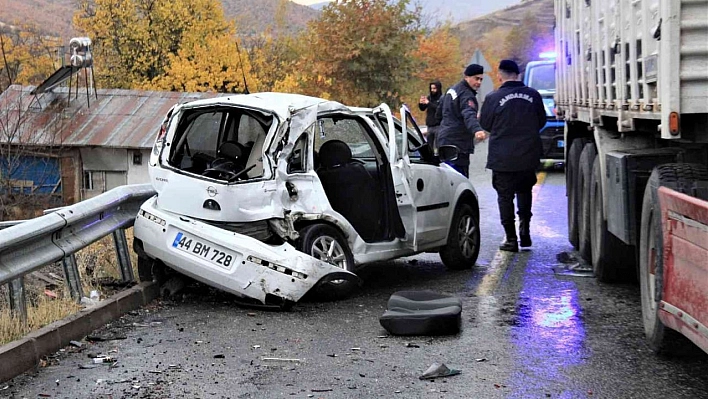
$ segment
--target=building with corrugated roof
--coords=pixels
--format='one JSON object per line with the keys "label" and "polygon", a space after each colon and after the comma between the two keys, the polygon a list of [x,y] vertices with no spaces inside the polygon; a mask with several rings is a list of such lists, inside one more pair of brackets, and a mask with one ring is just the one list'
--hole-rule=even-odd
{"label": "building with corrugated roof", "polygon": [[33,95],[35,87],[12,85],[0,95],[0,178],[9,182],[11,188],[0,186],[0,192],[8,189],[26,194],[45,194],[55,197],[60,204],[68,205],[94,196],[121,185],[149,183],[147,164],[152,146],[164,117],[173,105],[189,101],[226,95],[221,93],[190,93],[108,89],[86,90],[82,88],[55,87],[50,91]]}

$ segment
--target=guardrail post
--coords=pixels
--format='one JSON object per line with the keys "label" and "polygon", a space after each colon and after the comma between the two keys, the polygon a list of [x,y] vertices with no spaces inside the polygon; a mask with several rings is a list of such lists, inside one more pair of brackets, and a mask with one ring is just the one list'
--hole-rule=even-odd
{"label": "guardrail post", "polygon": [[113,236],[118,262],[120,266],[122,278],[123,282],[132,282],[135,280],[130,258],[127,241],[124,229],[119,229],[113,232]]}
{"label": "guardrail post", "polygon": [[24,287],[24,277],[20,277],[10,281],[8,285],[10,297],[10,307],[12,314],[20,319],[24,325],[27,321],[27,312],[26,297]]}
{"label": "guardrail post", "polygon": [[70,293],[72,298],[79,302],[84,295],[83,292],[79,273],[76,261],[74,254],[65,257],[62,261],[65,277]]}

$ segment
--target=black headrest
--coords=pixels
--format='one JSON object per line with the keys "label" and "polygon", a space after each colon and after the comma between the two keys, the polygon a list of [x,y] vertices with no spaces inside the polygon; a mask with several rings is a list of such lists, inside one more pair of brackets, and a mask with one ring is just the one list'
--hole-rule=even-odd
{"label": "black headrest", "polygon": [[226,141],[220,145],[217,152],[217,156],[232,159],[237,159],[241,157],[243,153],[241,147],[242,147],[239,143],[231,141]]}
{"label": "black headrest", "polygon": [[319,153],[320,163],[321,167],[326,168],[347,164],[351,160],[352,156],[351,150],[347,144],[339,140],[331,140],[324,143],[321,147]]}

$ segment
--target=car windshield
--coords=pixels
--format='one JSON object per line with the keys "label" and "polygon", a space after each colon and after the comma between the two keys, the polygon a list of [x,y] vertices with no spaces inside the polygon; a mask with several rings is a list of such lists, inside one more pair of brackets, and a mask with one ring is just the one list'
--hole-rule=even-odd
{"label": "car windshield", "polygon": [[554,64],[545,64],[541,65],[532,66],[529,72],[529,76],[527,86],[534,88],[538,90],[555,91],[555,71]]}

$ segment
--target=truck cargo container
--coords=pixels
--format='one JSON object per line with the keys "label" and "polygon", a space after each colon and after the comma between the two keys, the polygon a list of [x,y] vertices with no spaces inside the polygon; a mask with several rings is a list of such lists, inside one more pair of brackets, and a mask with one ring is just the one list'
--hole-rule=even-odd
{"label": "truck cargo container", "polygon": [[669,350],[681,341],[680,333],[708,353],[708,0],[555,0],[556,94],[557,114],[566,121],[564,134],[568,207],[568,239],[592,265],[596,278],[603,282],[639,279],[645,335],[654,351]]}

